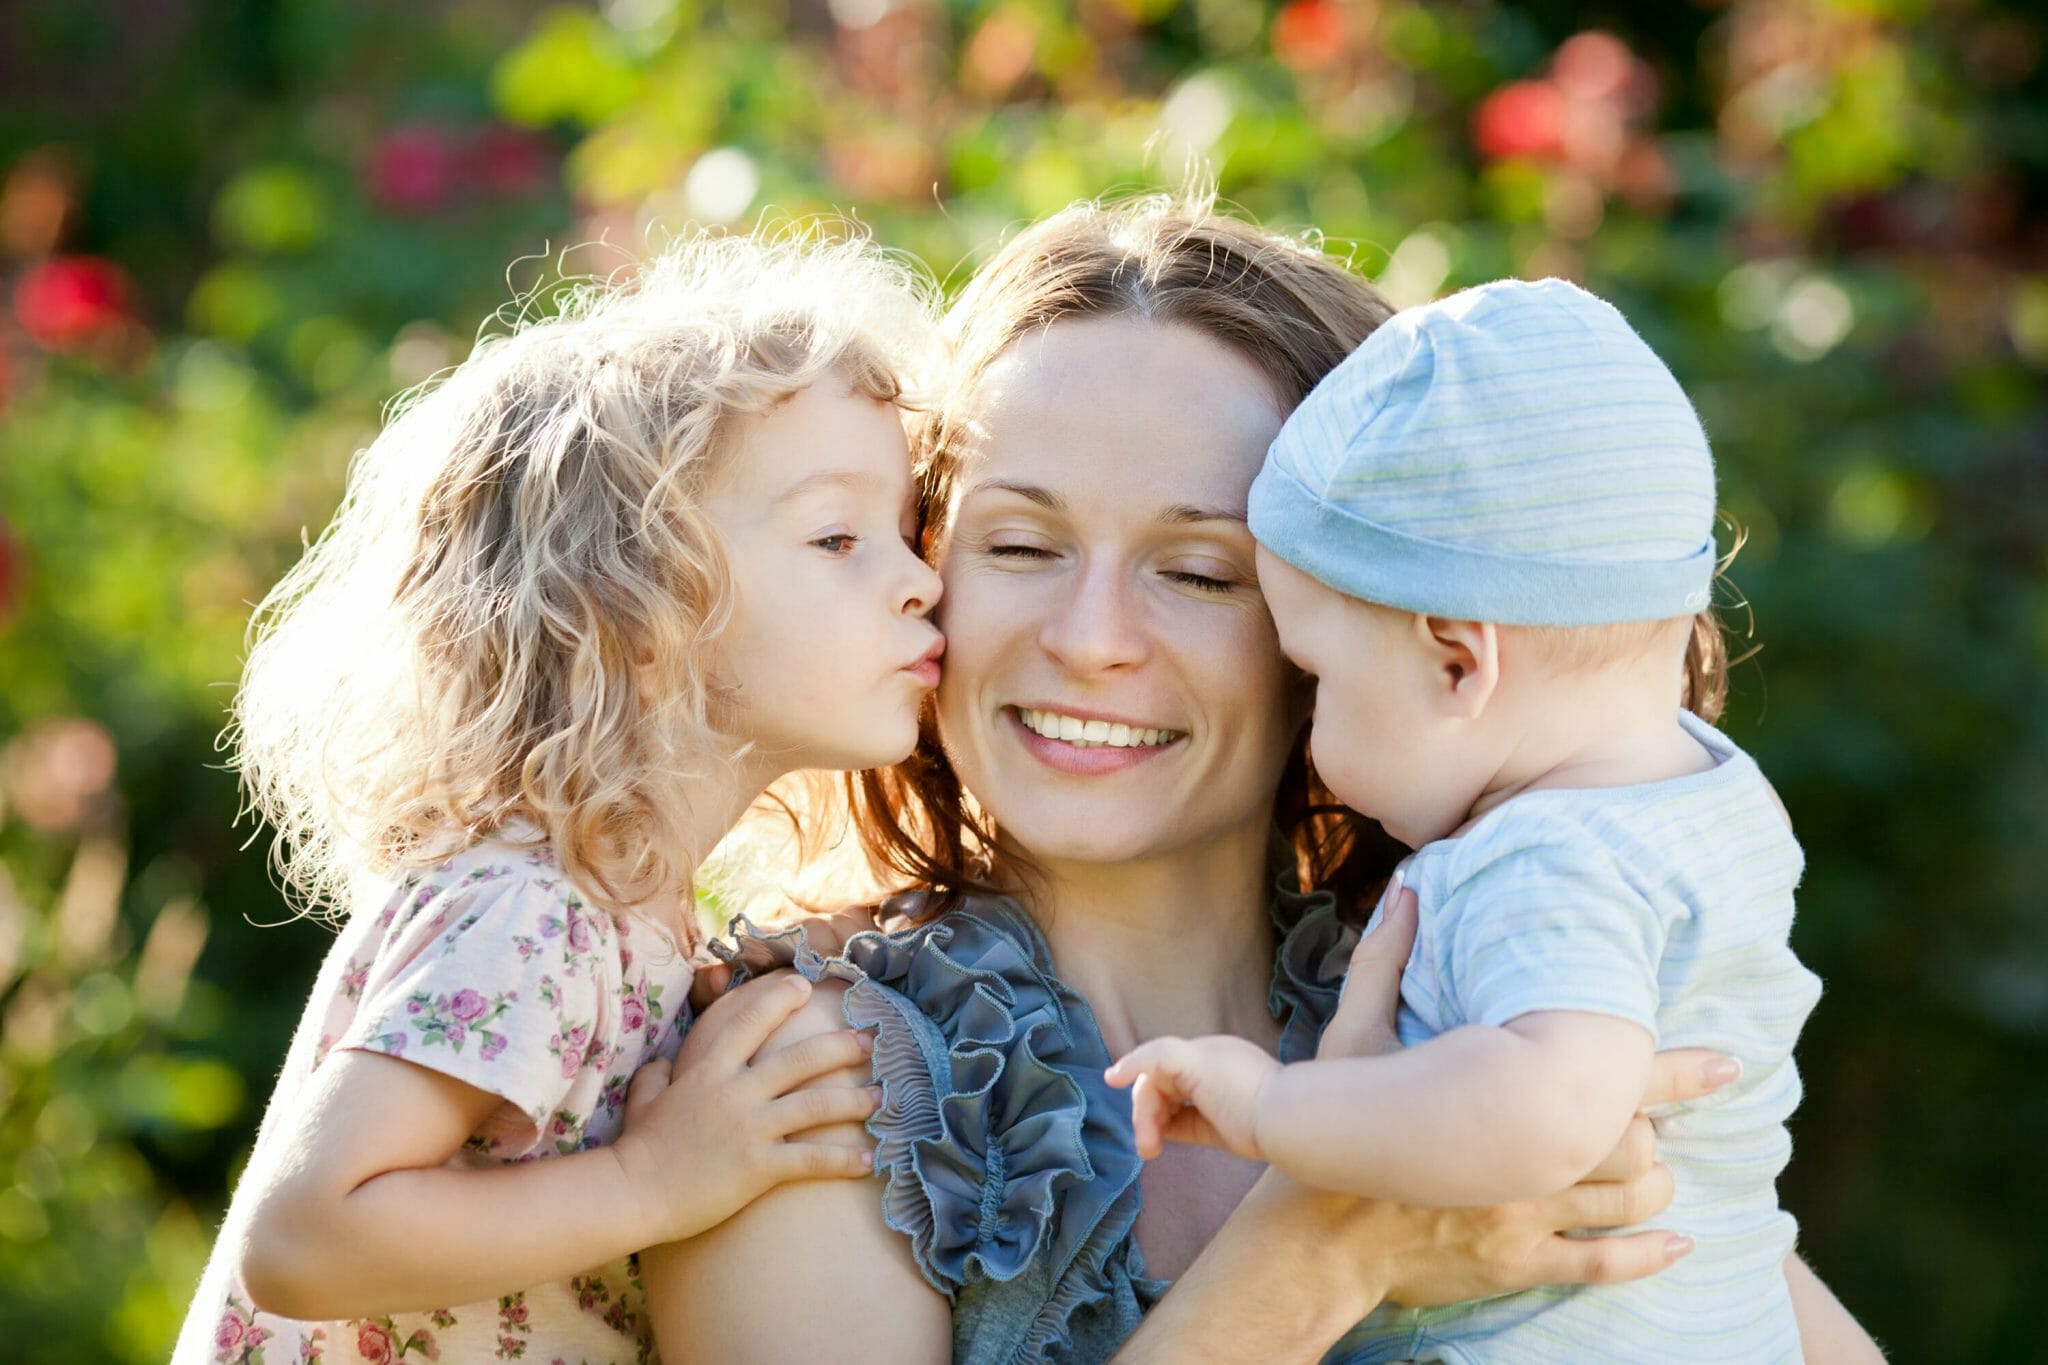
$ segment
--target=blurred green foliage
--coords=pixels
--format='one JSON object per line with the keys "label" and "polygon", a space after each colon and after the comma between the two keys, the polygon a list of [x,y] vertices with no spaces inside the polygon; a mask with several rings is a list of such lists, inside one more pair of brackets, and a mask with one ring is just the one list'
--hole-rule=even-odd
{"label": "blurred green foliage", "polygon": [[286,917],[213,750],[249,607],[323,521],[388,397],[460,358],[480,319],[571,257],[572,268],[610,269],[657,224],[853,212],[955,284],[1005,230],[1080,196],[1180,182],[1191,165],[1216,168],[1224,195],[1273,225],[1312,226],[1404,303],[1505,273],[1574,275],[1620,302],[1688,383],[1715,437],[1726,507],[1749,535],[1735,569],[1762,654],[1739,670],[1728,725],[1776,779],[1810,851],[1796,945],[1830,985],[1802,1049],[1809,1088],[1785,1191],[1816,1267],[1902,1360],[2048,1359],[2033,1310],[2048,1273],[2048,1044],[2048,695],[2048,90],[2038,9],[1979,0],[1730,0],[1647,7],[1443,0],[1087,0],[1075,7],[1034,0],[613,0],[599,8],[483,2],[78,0],[0,9],[0,987],[0,1338],[22,1362],[162,1359],[326,936]]}

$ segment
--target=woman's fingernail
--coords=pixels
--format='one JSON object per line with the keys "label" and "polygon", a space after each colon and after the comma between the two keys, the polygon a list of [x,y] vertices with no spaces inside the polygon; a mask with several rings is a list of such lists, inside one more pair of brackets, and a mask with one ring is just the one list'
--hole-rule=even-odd
{"label": "woman's fingernail", "polygon": [[1741,1076],[1743,1068],[1739,1059],[1723,1056],[1702,1064],[1701,1073],[1704,1083],[1711,1088],[1717,1088],[1733,1082]]}
{"label": "woman's fingernail", "polygon": [[870,1096],[878,1107],[883,1103],[883,1088],[879,1085],[870,1085],[867,1089]]}
{"label": "woman's fingernail", "polygon": [[876,1041],[874,1033],[863,1030],[854,1032],[859,1046],[863,1052],[871,1054],[875,1047]]}
{"label": "woman's fingernail", "polygon": [[1681,1235],[1668,1236],[1665,1246],[1666,1261],[1675,1261],[1690,1253],[1696,1244],[1693,1238]]}

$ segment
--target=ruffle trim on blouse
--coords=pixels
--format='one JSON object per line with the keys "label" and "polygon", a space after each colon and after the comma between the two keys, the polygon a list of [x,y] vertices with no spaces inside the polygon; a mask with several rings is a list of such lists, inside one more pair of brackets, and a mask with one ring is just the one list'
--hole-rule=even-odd
{"label": "ruffle trim on blouse", "polygon": [[1287,1063],[1313,1059],[1322,1030],[1336,1011],[1350,957],[1358,941],[1360,931],[1339,919],[1336,897],[1328,891],[1300,892],[1292,871],[1277,875],[1270,912],[1280,935],[1268,999],[1270,1013],[1283,1024],[1278,1056]]}
{"label": "ruffle trim on blouse", "polygon": [[733,967],[735,985],[755,974],[788,965],[814,981],[830,978],[848,982],[843,1011],[850,1026],[875,1032],[871,1066],[884,1098],[867,1127],[877,1141],[876,1170],[886,1173],[884,1221],[909,1236],[926,1280],[950,1297],[976,1281],[1011,1281],[1031,1268],[1049,1241],[1052,1293],[1029,1328],[1029,1345],[1042,1357],[1066,1341],[1072,1314],[1111,1294],[1112,1265],[1130,1266],[1140,1163],[1130,1139],[1127,1097],[1108,1088],[1101,1075],[1111,1060],[1086,1003],[1050,975],[1049,953],[1028,917],[998,901],[978,903],[898,934],[860,933],[829,960],[812,950],[801,926],[765,934],[741,916],[728,928],[733,944],[714,943],[713,950]]}

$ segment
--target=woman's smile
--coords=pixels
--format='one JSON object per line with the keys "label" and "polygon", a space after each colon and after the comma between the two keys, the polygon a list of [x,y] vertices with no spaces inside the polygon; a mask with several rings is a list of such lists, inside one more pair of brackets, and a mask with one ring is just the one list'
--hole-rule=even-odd
{"label": "woman's smile", "polygon": [[1182,745],[1188,736],[1183,731],[1087,716],[1070,710],[1033,707],[1005,707],[1004,714],[1024,748],[1047,767],[1071,776],[1099,776],[1125,772]]}

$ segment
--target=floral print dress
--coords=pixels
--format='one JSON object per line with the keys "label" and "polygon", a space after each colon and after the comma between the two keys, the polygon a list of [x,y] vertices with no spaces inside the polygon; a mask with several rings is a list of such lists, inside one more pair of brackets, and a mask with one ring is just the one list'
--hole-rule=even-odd
{"label": "floral print dress", "polygon": [[[279,1086],[273,1114],[306,1092],[306,1081],[337,1048],[395,1056],[475,1086],[504,1101],[449,1165],[485,1168],[574,1152],[617,1137],[629,1078],[648,1059],[673,1056],[686,1026],[690,966],[685,955],[648,925],[592,907],[560,872],[547,850],[486,841],[435,869],[399,880],[380,910],[357,912],[330,952]],[[631,1257],[489,1301],[345,1322],[303,1322],[254,1311],[223,1250],[236,1240],[223,1233],[187,1321],[175,1365],[293,1365],[297,1362],[485,1361],[512,1358],[572,1365],[649,1361],[654,1353],[640,1283]]]}

